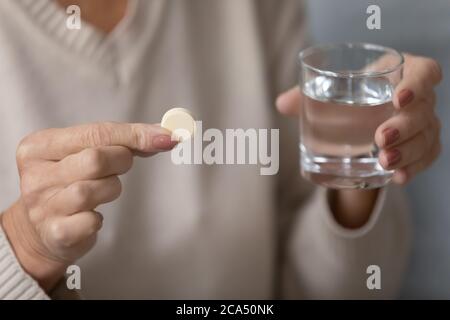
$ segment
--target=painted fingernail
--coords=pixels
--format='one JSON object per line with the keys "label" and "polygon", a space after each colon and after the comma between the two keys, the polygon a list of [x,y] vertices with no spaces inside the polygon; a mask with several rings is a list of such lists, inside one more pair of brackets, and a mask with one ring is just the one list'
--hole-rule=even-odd
{"label": "painted fingernail", "polygon": [[393,165],[399,161],[401,157],[401,155],[400,151],[396,149],[393,149],[386,152],[386,158],[388,166],[392,166]]}
{"label": "painted fingernail", "polygon": [[384,144],[384,146],[388,146],[388,145],[392,144],[397,141],[400,136],[400,134],[398,130],[394,128],[387,128],[383,130]]}
{"label": "painted fingernail", "polygon": [[412,91],[408,89],[404,89],[400,91],[398,95],[399,106],[402,108],[412,101],[414,97],[414,95]]}
{"label": "painted fingernail", "polygon": [[154,137],[152,141],[153,145],[154,148],[160,150],[170,150],[174,148],[178,143],[178,141],[173,141],[169,135],[159,135],[155,137]]}

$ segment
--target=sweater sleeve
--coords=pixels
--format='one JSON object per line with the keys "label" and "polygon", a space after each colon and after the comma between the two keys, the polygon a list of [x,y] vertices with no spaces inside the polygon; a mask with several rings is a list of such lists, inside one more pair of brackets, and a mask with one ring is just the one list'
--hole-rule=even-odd
{"label": "sweater sleeve", "polygon": [[39,286],[37,282],[23,270],[15,255],[3,230],[0,225],[0,300],[48,300],[49,298],[43,290]]}
{"label": "sweater sleeve", "polygon": [[[410,222],[406,202],[401,190],[397,187],[389,186],[380,192],[369,221],[359,229],[349,230],[344,228],[336,222],[328,205],[326,189],[317,188],[302,208],[293,223],[287,246],[284,285],[284,294],[286,298],[301,298],[320,299],[324,298],[343,299],[367,299],[371,298],[386,299],[395,298],[401,285],[409,254],[410,244]],[[368,273],[368,268],[371,264],[380,267],[381,288],[369,290],[366,282],[372,273]]]}
{"label": "sweater sleeve", "polygon": [[51,292],[47,295],[37,282],[23,270],[12,249],[5,233],[0,224],[0,300],[47,300],[51,299],[58,300],[77,300],[82,299],[81,294],[76,290],[69,290],[66,285],[66,278],[62,278]]}

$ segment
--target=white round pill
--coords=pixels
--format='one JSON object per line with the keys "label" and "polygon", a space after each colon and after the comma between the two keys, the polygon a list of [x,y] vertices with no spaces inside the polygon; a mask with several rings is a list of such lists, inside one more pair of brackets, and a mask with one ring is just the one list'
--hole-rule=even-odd
{"label": "white round pill", "polygon": [[167,111],[163,116],[161,122],[161,127],[162,127],[172,132],[173,137],[178,140],[184,141],[190,138],[194,135],[196,127],[194,119],[191,114],[187,109],[181,108],[174,108]]}

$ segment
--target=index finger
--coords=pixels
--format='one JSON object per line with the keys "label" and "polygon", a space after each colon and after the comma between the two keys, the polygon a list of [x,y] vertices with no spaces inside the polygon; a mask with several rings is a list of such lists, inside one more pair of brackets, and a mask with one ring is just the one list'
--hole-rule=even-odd
{"label": "index finger", "polygon": [[177,141],[171,141],[171,132],[155,124],[128,123],[104,122],[102,123],[85,124],[66,128],[54,128],[43,130],[28,136],[21,142],[17,151],[17,156],[23,159],[34,158],[57,161],[62,159],[71,154],[77,153],[84,149],[88,148],[104,146],[123,146],[140,153],[152,153],[170,149],[176,145]]}
{"label": "index finger", "polygon": [[421,98],[427,95],[433,86],[437,85],[442,79],[442,73],[441,68],[438,62],[430,58],[423,57],[404,54],[405,60],[403,78],[395,89],[394,100],[394,106],[397,108],[401,108],[408,104],[416,99]]}

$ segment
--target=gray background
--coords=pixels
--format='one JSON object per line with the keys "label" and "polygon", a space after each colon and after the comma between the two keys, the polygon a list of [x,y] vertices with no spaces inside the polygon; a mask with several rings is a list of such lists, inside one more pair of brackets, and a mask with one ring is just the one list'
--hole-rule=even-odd
{"label": "gray background", "polygon": [[[438,96],[437,112],[442,122],[443,151],[441,157],[431,169],[415,178],[407,189],[413,213],[414,230],[415,234],[412,259],[401,298],[450,299],[450,184],[450,127],[449,123],[450,113],[450,0],[386,0],[382,1],[352,0],[309,0],[308,5],[310,31],[314,42],[328,42],[359,41],[377,43],[401,50],[432,57],[440,62],[444,70],[444,82],[437,88]],[[381,9],[381,30],[367,30],[366,25],[366,9],[371,4],[378,4]]]}

